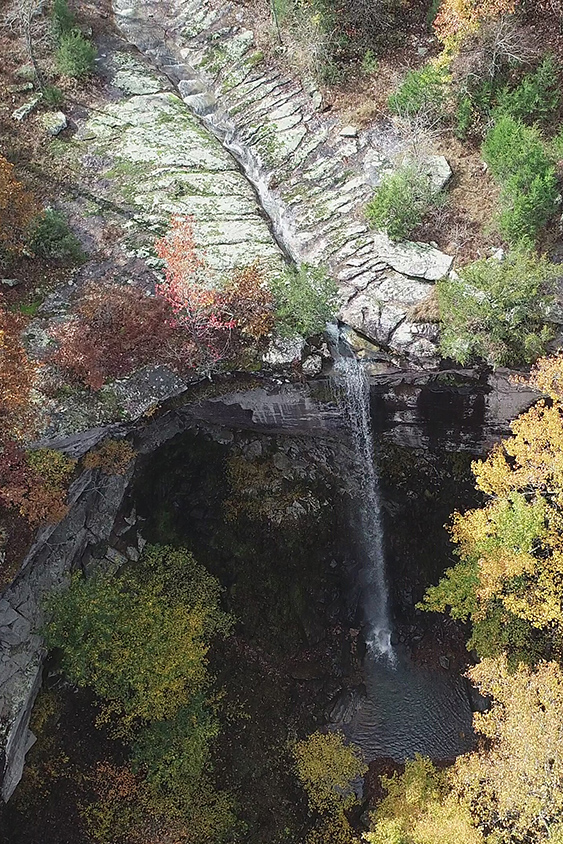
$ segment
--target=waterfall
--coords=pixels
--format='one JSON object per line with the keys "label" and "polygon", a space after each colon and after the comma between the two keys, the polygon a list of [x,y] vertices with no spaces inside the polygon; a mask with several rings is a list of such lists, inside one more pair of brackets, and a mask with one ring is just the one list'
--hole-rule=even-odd
{"label": "waterfall", "polygon": [[360,527],[360,548],[362,556],[362,584],[361,603],[367,630],[366,643],[372,655],[386,658],[394,663],[395,657],[391,642],[391,628],[389,608],[389,596],[385,570],[384,533],[378,474],[374,459],[374,445],[371,422],[369,385],[362,365],[352,354],[338,359],[335,371],[342,377],[344,389],[343,394],[345,409],[352,437],[357,465],[357,476],[359,497],[358,512]]}

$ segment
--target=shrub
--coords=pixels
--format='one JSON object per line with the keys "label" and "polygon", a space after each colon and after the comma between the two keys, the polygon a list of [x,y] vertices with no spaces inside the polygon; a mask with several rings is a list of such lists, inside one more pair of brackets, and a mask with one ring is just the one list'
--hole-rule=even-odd
{"label": "shrub", "polygon": [[14,174],[14,166],[0,155],[0,260],[3,252],[8,253],[20,253],[25,246],[28,228],[37,211],[37,207],[34,198],[16,178]]}
{"label": "shrub", "polygon": [[475,108],[471,97],[466,94],[459,99],[456,110],[455,117],[455,133],[458,138],[462,140],[467,138],[471,131],[475,123]]}
{"label": "shrub", "polygon": [[143,292],[129,286],[106,283],[88,285],[70,320],[54,328],[51,335],[59,344],[51,359],[75,380],[98,391],[109,378],[121,377],[148,363],[171,363],[179,367],[191,365],[192,349],[183,344],[183,339],[171,324],[172,312],[168,304],[161,299],[146,296]]}
{"label": "shrub", "polygon": [[66,220],[61,213],[47,208],[35,220],[30,231],[29,246],[34,255],[63,261],[82,262],[85,256],[79,241],[70,229]]}
{"label": "shrub", "polygon": [[553,56],[548,55],[534,72],[526,75],[517,87],[511,90],[506,88],[499,92],[497,100],[499,108],[514,118],[528,122],[544,121],[551,117],[561,103],[559,68]]}
{"label": "shrub", "polygon": [[388,98],[388,108],[395,114],[406,117],[420,116],[425,117],[440,114],[444,102],[447,78],[445,70],[429,63],[419,70],[408,71],[398,90]]}
{"label": "shrub", "polygon": [[72,29],[62,33],[59,40],[59,45],[56,51],[55,59],[59,72],[65,75],[76,78],[84,77],[92,71],[96,54],[96,49],[92,42],[85,38],[79,30]]}
{"label": "shrub", "polygon": [[289,270],[273,279],[270,284],[276,307],[276,328],[281,336],[288,337],[299,335],[307,337],[323,332],[327,322],[332,319],[338,306],[338,288],[322,267],[314,267],[303,264],[296,270]]}
{"label": "shrub", "polygon": [[49,107],[59,107],[63,104],[64,97],[63,93],[57,86],[47,85],[43,89],[43,103]]}
{"label": "shrub", "polygon": [[547,259],[526,251],[516,250],[508,253],[502,261],[494,259],[480,260],[459,270],[459,277],[442,280],[436,286],[443,326],[441,341],[442,352],[463,364],[474,358],[480,357],[495,365],[507,365],[528,363],[536,359],[544,350],[553,333],[548,323],[555,282],[561,273],[560,268],[550,263]]}
{"label": "shrub", "polygon": [[483,155],[494,177],[502,185],[501,202],[504,207],[499,220],[500,228],[505,237],[514,243],[522,242],[530,244],[537,235],[539,229],[546,224],[555,211],[558,199],[558,187],[555,169],[537,128],[527,126],[507,114],[499,114],[482,147]]}
{"label": "shrub", "polygon": [[544,145],[539,130],[535,127],[527,127],[520,121],[506,114],[498,114],[494,125],[486,136],[482,149],[483,156],[493,175],[501,183],[514,176],[518,176],[521,183],[532,180],[536,175],[545,173],[549,169],[551,162]]}
{"label": "shrub", "polygon": [[4,438],[21,438],[33,433],[37,414],[32,401],[32,393],[37,373],[37,365],[29,359],[21,339],[21,333],[25,324],[21,316],[5,309],[0,302],[0,440]]}
{"label": "shrub", "polygon": [[505,207],[499,217],[499,229],[502,235],[511,243],[533,244],[539,230],[547,224],[553,215],[559,196],[559,187],[556,175],[552,167],[544,174],[535,176],[531,183],[525,188],[520,186],[519,180],[516,176],[504,187],[501,198]]}
{"label": "shrub", "polygon": [[68,483],[74,471],[75,461],[56,451],[44,449],[26,452],[13,441],[5,441],[0,454],[0,500],[6,506],[17,510],[30,525],[35,526],[42,523],[59,521],[66,513],[65,501]]}
{"label": "shrub", "polygon": [[406,163],[393,173],[386,175],[376,190],[374,197],[367,207],[366,213],[371,226],[385,230],[392,240],[405,240],[422,221],[426,212],[433,206],[441,202],[442,196],[434,190],[428,175],[420,170],[415,164]]}
{"label": "shrub", "polygon": [[367,49],[362,59],[361,64],[361,70],[364,75],[371,75],[377,73],[379,66],[379,61],[376,56],[372,49]]}
{"label": "shrub", "polygon": [[75,18],[68,6],[68,0],[54,0],[52,14],[53,31],[58,40],[65,33],[72,31],[75,27]]}

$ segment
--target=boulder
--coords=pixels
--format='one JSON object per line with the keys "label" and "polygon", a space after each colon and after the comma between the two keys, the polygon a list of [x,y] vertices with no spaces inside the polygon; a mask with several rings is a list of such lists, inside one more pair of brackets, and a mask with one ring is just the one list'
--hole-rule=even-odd
{"label": "boulder", "polygon": [[290,366],[294,361],[300,361],[302,356],[305,344],[305,340],[301,337],[291,338],[283,338],[279,337],[272,340],[268,349],[263,356],[263,362],[274,368]]}
{"label": "boulder", "polygon": [[308,356],[302,365],[302,370],[305,375],[309,377],[313,377],[321,373],[322,369],[322,358],[320,354],[314,354],[309,356]]}
{"label": "boulder", "polygon": [[49,112],[41,116],[41,123],[48,135],[55,136],[68,127],[67,119],[63,112],[59,111],[55,112]]}
{"label": "boulder", "polygon": [[391,241],[386,234],[378,232],[374,236],[374,252],[391,267],[403,275],[433,281],[443,278],[450,271],[454,258],[427,244],[408,241],[398,243]]}
{"label": "boulder", "polygon": [[40,94],[33,97],[29,100],[25,102],[22,106],[13,111],[11,117],[17,121],[21,121],[28,117],[31,113],[36,107],[42,98],[42,94]]}

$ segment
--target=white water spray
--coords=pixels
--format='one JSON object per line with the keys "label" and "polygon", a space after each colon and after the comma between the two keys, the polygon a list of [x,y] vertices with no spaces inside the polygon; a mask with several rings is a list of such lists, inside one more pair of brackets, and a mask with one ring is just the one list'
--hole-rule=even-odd
{"label": "white water spray", "polygon": [[361,533],[361,545],[364,558],[363,564],[362,607],[368,630],[366,641],[369,650],[374,656],[383,657],[394,663],[395,656],[391,643],[391,628],[389,608],[389,595],[385,572],[384,534],[378,475],[374,460],[374,445],[371,422],[369,385],[362,364],[352,355],[338,359],[336,371],[342,378],[344,389],[344,403],[352,438],[358,468],[359,510]]}

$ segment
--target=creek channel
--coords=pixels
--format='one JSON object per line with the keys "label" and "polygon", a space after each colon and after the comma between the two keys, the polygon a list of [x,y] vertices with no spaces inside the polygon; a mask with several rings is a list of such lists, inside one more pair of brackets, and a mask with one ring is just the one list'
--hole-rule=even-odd
{"label": "creek channel", "polygon": [[[473,742],[471,723],[472,715],[467,682],[453,671],[418,665],[411,660],[407,649],[393,643],[391,598],[387,581],[384,525],[385,521],[374,453],[368,385],[361,367],[352,355],[337,362],[337,378],[343,382],[344,403],[357,463],[357,503],[350,520],[350,544],[355,551],[352,567],[355,579],[349,586],[357,601],[357,619],[362,626],[366,648],[362,663],[363,681],[352,695],[348,706],[334,706],[331,721],[361,747],[367,761],[386,756],[400,763],[418,752],[437,759],[450,759],[468,750]],[[272,233],[285,256],[296,263],[303,259],[295,234],[286,226],[287,212],[269,188],[271,173],[265,172],[252,150],[244,145],[225,111],[217,105],[213,91],[206,86],[205,78],[178,54],[172,39],[159,44],[158,27],[151,26],[150,36],[144,44],[140,33],[147,31],[117,1],[115,5],[119,24],[125,36],[156,63],[178,89],[188,108],[230,153],[254,190],[263,213],[270,222]]]}

